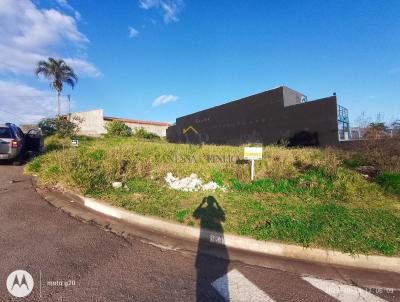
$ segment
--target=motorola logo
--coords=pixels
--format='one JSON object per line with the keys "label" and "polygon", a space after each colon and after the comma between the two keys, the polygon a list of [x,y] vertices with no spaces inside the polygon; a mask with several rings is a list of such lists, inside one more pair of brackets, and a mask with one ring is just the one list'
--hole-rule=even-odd
{"label": "motorola logo", "polygon": [[16,270],[9,274],[9,275],[6,282],[7,288],[10,293],[11,294],[16,297],[25,297],[29,295],[33,289],[34,285],[34,282],[32,276],[27,271],[21,270]]}

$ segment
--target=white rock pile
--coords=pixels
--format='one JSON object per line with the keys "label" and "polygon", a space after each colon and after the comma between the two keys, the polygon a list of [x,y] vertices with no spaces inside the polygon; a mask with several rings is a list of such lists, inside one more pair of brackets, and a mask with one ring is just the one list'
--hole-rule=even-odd
{"label": "white rock pile", "polygon": [[203,184],[202,180],[198,178],[197,174],[192,174],[188,177],[187,177],[180,179],[176,177],[175,178],[171,172],[169,172],[165,178],[165,180],[168,186],[172,189],[184,191],[188,192],[199,191],[207,191],[219,189],[225,190],[225,187],[222,187],[217,184],[218,183],[212,182],[213,181]]}
{"label": "white rock pile", "polygon": [[122,182],[113,182],[112,185],[113,188],[118,189],[116,188],[121,188],[122,186]]}

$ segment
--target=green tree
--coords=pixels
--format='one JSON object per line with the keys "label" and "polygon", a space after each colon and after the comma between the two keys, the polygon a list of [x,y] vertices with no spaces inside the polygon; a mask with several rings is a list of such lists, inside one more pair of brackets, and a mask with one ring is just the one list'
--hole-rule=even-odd
{"label": "green tree", "polygon": [[48,136],[56,134],[60,137],[72,137],[76,135],[79,130],[79,124],[84,120],[78,117],[73,117],[71,121],[67,116],[61,116],[61,115],[54,118],[46,118],[41,120],[38,124],[42,131],[45,136]]}
{"label": "green tree", "polygon": [[55,120],[57,131],[58,136],[63,137],[69,137],[71,138],[76,135],[79,129],[79,124],[82,120],[78,117],[72,118],[72,122],[67,116],[58,116]]}
{"label": "green tree", "polygon": [[384,122],[374,122],[369,124],[369,128],[370,128],[376,131],[387,131],[388,127],[386,126]]}
{"label": "green tree", "polygon": [[51,87],[55,89],[57,93],[58,116],[61,114],[60,101],[60,95],[63,88],[64,83],[74,88],[78,80],[78,78],[71,67],[66,64],[66,62],[61,59],[50,58],[46,61],[39,61],[36,68],[35,73],[37,76],[42,75],[47,79],[51,81]]}
{"label": "green tree", "polygon": [[131,134],[131,129],[124,123],[120,121],[116,120],[106,123],[106,125],[107,135],[112,136],[130,136]]}
{"label": "green tree", "polygon": [[49,136],[54,134],[57,132],[57,128],[56,119],[54,118],[44,118],[46,119],[42,119],[38,124],[38,125],[42,132],[45,136]]}

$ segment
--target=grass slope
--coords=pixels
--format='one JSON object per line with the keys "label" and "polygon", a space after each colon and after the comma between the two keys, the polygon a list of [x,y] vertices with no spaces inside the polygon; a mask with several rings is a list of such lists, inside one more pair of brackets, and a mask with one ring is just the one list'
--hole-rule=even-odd
{"label": "grass slope", "polygon": [[[249,164],[242,161],[243,147],[205,145],[199,147],[128,138],[80,139],[80,148],[69,148],[69,142],[50,137],[45,143],[51,151],[29,163],[27,171],[38,175],[39,182],[43,185],[61,185],[81,193],[100,198],[118,206],[146,215],[153,215],[177,221],[189,225],[199,225],[199,220],[192,215],[204,198],[211,197],[216,199],[224,212],[223,231],[265,240],[274,240],[296,243],[306,246],[330,248],[352,253],[400,255],[400,206],[398,172],[380,173],[376,182],[369,181],[349,168],[347,163],[342,163],[343,152],[332,149],[290,149],[274,146],[265,147],[262,161],[256,161],[256,181],[249,182]],[[175,176],[184,177],[196,172],[204,181],[212,180],[229,188],[227,192],[182,192],[169,189],[165,186],[164,178],[167,172],[172,172]],[[112,181],[122,181],[125,186],[120,189],[111,189]],[[207,228],[219,228],[210,219]]]}

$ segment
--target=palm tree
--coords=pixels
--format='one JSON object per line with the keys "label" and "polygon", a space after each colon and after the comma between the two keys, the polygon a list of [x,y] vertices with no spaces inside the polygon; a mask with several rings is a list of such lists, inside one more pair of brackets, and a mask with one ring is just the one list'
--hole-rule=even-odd
{"label": "palm tree", "polygon": [[37,76],[42,75],[47,79],[51,80],[51,86],[57,91],[57,95],[58,115],[62,114],[61,113],[60,104],[60,95],[63,87],[63,83],[67,84],[73,88],[77,84],[78,78],[71,67],[66,64],[64,60],[60,59],[56,59],[51,57],[46,61],[39,61],[36,68],[35,73]]}

